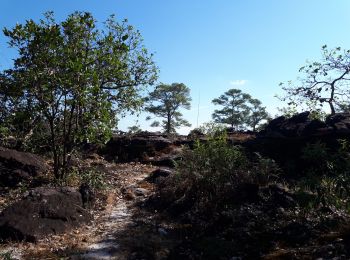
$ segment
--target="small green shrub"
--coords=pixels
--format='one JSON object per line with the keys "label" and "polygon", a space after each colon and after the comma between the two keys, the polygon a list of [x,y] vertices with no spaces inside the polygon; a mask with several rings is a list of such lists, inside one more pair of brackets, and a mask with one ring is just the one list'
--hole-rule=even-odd
{"label": "small green shrub", "polygon": [[278,180],[281,171],[279,167],[275,162],[275,161],[269,158],[265,158],[263,157],[259,154],[257,154],[257,159],[254,164],[253,162],[254,168],[254,172],[253,176],[256,183],[260,185],[266,185],[270,183],[272,183]]}
{"label": "small green shrub", "polygon": [[313,144],[308,143],[305,147],[302,152],[302,159],[303,159],[315,165],[319,165],[319,163],[323,163],[325,161],[329,159],[329,152],[327,147],[325,143],[320,143],[322,142],[318,141],[315,143],[311,143]]}
{"label": "small green shrub", "polygon": [[272,160],[266,159],[258,156],[253,160],[248,158],[244,151],[241,147],[232,145],[227,142],[226,133],[220,135],[211,137],[205,142],[197,141],[193,150],[185,149],[183,153],[183,159],[177,163],[176,168],[177,173],[173,179],[174,183],[170,186],[174,193],[167,196],[173,196],[182,200],[189,198],[196,203],[197,207],[202,209],[207,207],[213,209],[223,203],[228,203],[242,184],[250,183],[254,185],[264,185],[277,178],[278,168]]}
{"label": "small green shrub", "polygon": [[297,190],[303,191],[307,190],[311,193],[316,195],[314,199],[308,204],[312,204],[312,207],[317,207],[322,206],[350,210],[350,147],[347,140],[338,140],[338,147],[331,149],[324,143],[318,142],[311,144],[307,144],[302,153],[302,158],[305,163],[304,176],[297,184]]}
{"label": "small green shrub", "polygon": [[309,144],[306,145],[302,152],[302,159],[306,162],[306,166],[305,173],[314,172],[319,175],[326,175],[335,176],[340,175],[346,173],[350,173],[350,146],[348,141],[344,139],[339,139],[337,147],[329,148],[326,144],[319,141],[315,143]]}
{"label": "small green shrub", "polygon": [[108,186],[106,182],[104,173],[93,168],[87,169],[80,169],[76,167],[71,167],[63,179],[59,180],[56,180],[56,184],[60,186],[78,186],[83,183],[87,184],[90,187],[94,190],[103,190],[107,189]]}
{"label": "small green shrub", "polygon": [[93,189],[96,190],[105,190],[107,187],[108,186],[105,179],[104,173],[96,170],[94,169],[87,169],[89,170],[82,171],[80,174],[81,182],[84,183],[85,183]]}
{"label": "small green shrub", "polygon": [[12,260],[16,258],[13,258],[13,250],[5,252],[0,252],[0,259],[5,260]]}
{"label": "small green shrub", "polygon": [[184,151],[183,160],[177,163],[177,171],[181,176],[181,177],[191,181],[197,184],[203,192],[209,193],[212,195],[216,195],[222,190],[222,186],[228,183],[232,184],[249,178],[247,163],[248,163],[247,159],[239,148],[235,146],[230,146],[227,144],[225,135],[221,135],[219,136],[210,138],[207,143],[196,142],[194,150],[188,149]]}

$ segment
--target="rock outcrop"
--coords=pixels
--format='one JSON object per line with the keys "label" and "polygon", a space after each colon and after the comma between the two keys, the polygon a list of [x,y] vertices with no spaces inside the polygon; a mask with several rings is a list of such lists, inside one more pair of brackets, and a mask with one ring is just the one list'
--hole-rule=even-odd
{"label": "rock outcrop", "polygon": [[324,122],[316,119],[309,119],[310,112],[304,112],[287,119],[283,116],[276,118],[269,123],[264,130],[259,133],[254,140],[249,141],[245,144],[250,150],[258,152],[264,156],[271,158],[277,161],[284,170],[292,172],[298,172],[298,169],[294,168],[288,170],[288,168],[298,166],[303,167],[301,160],[302,152],[306,145],[318,142],[325,143],[330,150],[339,148],[339,139],[345,139],[350,140],[350,113],[342,113],[329,116]]}
{"label": "rock outcrop", "polygon": [[48,167],[44,160],[40,157],[31,153],[21,152],[11,149],[0,147],[0,185],[12,187],[23,181],[29,181],[33,177],[48,170]]}
{"label": "rock outcrop", "polygon": [[[196,140],[198,139],[202,142],[207,142],[208,137],[201,135],[196,135],[192,134],[188,136],[175,135],[171,136],[157,132],[142,132],[133,135],[121,134],[113,136],[113,137],[99,153],[104,156],[108,160],[118,162],[139,162],[147,164],[151,164],[157,166],[173,167],[175,166],[174,162],[181,159],[183,146],[187,146],[193,148]],[[232,144],[241,144],[255,137],[254,133],[244,132],[228,132],[228,141]]]}
{"label": "rock outcrop", "polygon": [[115,161],[116,162],[130,162],[134,161],[148,164],[149,163],[161,166],[173,166],[173,160],[178,159],[181,152],[181,146],[189,142],[184,138],[171,138],[164,134],[147,132],[143,132],[133,135],[115,135],[106,145],[101,151],[102,155],[104,155],[106,159]]}
{"label": "rock outcrop", "polygon": [[81,194],[72,188],[47,188],[41,187],[30,191],[23,199],[7,207],[0,215],[0,239],[7,240],[25,241],[34,242],[48,235],[61,233],[87,222],[92,219],[89,213],[83,208],[83,204]]}

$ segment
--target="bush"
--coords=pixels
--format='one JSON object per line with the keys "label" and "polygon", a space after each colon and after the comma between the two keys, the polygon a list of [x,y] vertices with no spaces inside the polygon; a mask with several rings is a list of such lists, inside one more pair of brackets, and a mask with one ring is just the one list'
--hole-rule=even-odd
{"label": "bush", "polygon": [[[257,192],[260,185],[265,185],[277,177],[278,168],[273,161],[257,156],[252,159],[249,158],[241,147],[228,144],[225,133],[220,135],[211,137],[205,142],[197,141],[193,150],[185,149],[183,153],[183,159],[176,164],[176,173],[172,179],[161,188],[161,197],[170,199],[176,205],[181,205],[181,209],[177,208],[177,210],[188,210],[191,206],[193,210],[202,211],[208,209],[213,213],[217,207],[226,207],[230,204],[237,202],[237,197],[241,196],[242,186]],[[171,203],[169,200],[165,205]],[[244,190],[245,193],[249,192]]]}
{"label": "bush", "polygon": [[238,147],[234,146],[231,147],[227,144],[225,135],[221,135],[221,136],[210,138],[207,143],[200,143],[198,140],[193,151],[186,149],[183,155],[183,160],[177,164],[177,170],[182,178],[190,180],[200,188],[204,194],[204,192],[211,196],[217,196],[224,185],[233,184],[250,179],[248,171],[248,162],[242,151]]}
{"label": "bush", "polygon": [[89,186],[93,191],[101,190],[105,190],[108,186],[105,179],[105,173],[101,172],[94,168],[82,169],[75,167],[71,167],[69,170],[67,175],[61,180],[56,180],[56,183],[60,186],[79,186],[84,183],[85,184]]}
{"label": "bush", "polygon": [[347,140],[338,140],[338,146],[331,148],[324,143],[318,142],[306,145],[302,152],[302,158],[305,164],[304,170],[304,177],[297,184],[297,189],[300,191],[307,191],[316,195],[316,199],[312,200],[313,207],[317,207],[321,206],[326,207],[333,207],[339,209],[350,209],[350,158],[350,147]]}

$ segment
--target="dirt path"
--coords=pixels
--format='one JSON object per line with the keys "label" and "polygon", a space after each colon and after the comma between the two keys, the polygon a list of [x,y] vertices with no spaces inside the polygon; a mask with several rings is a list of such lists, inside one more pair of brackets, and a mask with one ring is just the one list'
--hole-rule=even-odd
{"label": "dirt path", "polygon": [[133,164],[104,164],[110,188],[104,199],[105,200],[104,207],[93,211],[94,219],[89,225],[83,226],[66,234],[56,235],[40,240],[36,244],[26,243],[16,243],[0,248],[2,252],[9,252],[11,259],[120,259],[164,259],[169,252],[168,248],[174,243],[165,225],[161,223],[156,219],[155,215],[142,209],[138,206],[152,194],[154,189],[153,185],[145,180],[155,168],[149,165]]}
{"label": "dirt path", "polygon": [[[72,256],[72,258],[95,259],[127,259],[130,252],[121,246],[119,233],[131,228],[136,225],[133,220],[133,215],[135,200],[140,201],[146,199],[152,192],[153,186],[145,184],[145,179],[150,174],[147,172],[130,171],[126,180],[122,188],[122,194],[118,197],[112,193],[107,200],[107,208],[103,215],[99,217],[97,221],[98,225],[92,227],[89,232],[94,238],[83,244],[80,249],[81,253]],[[148,189],[144,187],[148,185]]]}

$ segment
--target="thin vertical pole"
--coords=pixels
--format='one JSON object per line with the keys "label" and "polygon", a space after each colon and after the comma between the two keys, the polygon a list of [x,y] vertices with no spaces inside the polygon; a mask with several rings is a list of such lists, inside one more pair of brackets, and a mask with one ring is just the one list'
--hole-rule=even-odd
{"label": "thin vertical pole", "polygon": [[199,126],[199,115],[200,101],[200,89],[199,91],[198,105],[197,114],[197,129]]}

